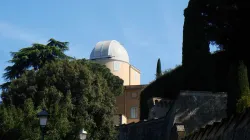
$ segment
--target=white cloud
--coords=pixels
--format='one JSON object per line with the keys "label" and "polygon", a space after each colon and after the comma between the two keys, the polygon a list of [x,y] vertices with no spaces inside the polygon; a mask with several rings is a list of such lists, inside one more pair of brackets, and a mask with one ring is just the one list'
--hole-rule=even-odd
{"label": "white cloud", "polygon": [[24,29],[22,29],[16,26],[9,23],[3,22],[0,21],[0,36],[7,38],[11,38],[11,39],[23,41],[28,43],[32,43],[36,42],[40,43],[44,43],[47,41],[44,39],[39,37],[38,35],[31,33]]}

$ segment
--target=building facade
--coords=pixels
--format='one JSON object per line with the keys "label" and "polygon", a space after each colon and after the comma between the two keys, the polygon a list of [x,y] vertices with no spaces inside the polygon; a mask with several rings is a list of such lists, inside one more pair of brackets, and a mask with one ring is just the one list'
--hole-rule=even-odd
{"label": "building facade", "polygon": [[144,85],[129,85],[124,87],[124,94],[117,97],[116,99],[117,113],[119,114],[123,114],[127,119],[127,123],[136,122],[140,121],[139,120],[140,114],[140,107],[139,109],[140,103],[140,91],[146,86]]}
{"label": "building facade", "polygon": [[137,122],[138,122],[140,113],[139,111],[140,95],[140,91],[143,89],[144,85],[140,85],[140,70],[130,64],[129,60],[129,56],[126,50],[118,41],[114,40],[109,40],[111,41],[102,41],[98,42],[92,51],[90,55],[90,60],[97,62],[97,63],[105,65],[106,67],[110,69],[111,73],[121,78],[124,82],[124,94],[117,97],[116,99],[117,115],[116,119],[114,120],[118,120],[123,119],[123,120],[118,122],[126,123]]}

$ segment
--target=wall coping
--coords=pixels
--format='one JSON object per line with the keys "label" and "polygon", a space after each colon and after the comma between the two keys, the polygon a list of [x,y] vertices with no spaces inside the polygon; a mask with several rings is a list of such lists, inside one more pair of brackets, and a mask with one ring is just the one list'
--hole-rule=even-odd
{"label": "wall coping", "polygon": [[138,89],[146,87],[148,85],[125,85],[124,88],[127,89]]}
{"label": "wall coping", "polygon": [[131,122],[133,123],[119,125],[119,127],[129,126],[138,124],[142,124],[145,123],[145,124],[154,122],[159,121],[163,121],[164,120],[166,116],[164,116],[160,118],[155,118],[148,120],[142,120],[138,122],[134,123],[136,122]]}
{"label": "wall coping", "polygon": [[185,90],[181,90],[180,92],[180,96],[191,96],[189,95],[194,96],[194,95],[197,96],[214,96],[218,97],[219,96],[223,97],[227,97],[227,92],[216,92],[202,91],[193,91]]}

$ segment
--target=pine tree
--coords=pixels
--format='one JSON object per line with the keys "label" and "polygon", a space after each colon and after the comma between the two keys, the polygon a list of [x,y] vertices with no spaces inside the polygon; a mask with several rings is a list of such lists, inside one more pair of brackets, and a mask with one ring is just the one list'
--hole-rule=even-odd
{"label": "pine tree", "polygon": [[158,78],[162,75],[161,64],[160,57],[157,62],[156,76],[156,78]]}

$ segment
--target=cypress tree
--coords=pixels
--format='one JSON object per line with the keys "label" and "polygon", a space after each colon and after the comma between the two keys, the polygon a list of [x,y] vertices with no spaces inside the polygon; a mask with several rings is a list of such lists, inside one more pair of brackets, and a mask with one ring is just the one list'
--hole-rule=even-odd
{"label": "cypress tree", "polygon": [[160,57],[157,62],[156,76],[156,78],[158,78],[162,75],[161,64]]}
{"label": "cypress tree", "polygon": [[209,49],[209,45],[208,41],[205,36],[206,33],[204,29],[204,20],[202,19],[202,15],[200,12],[200,4],[198,3],[194,0],[190,0],[188,4],[188,6],[184,11],[184,17],[185,17],[183,29],[183,36],[182,59],[182,64],[184,72],[184,89],[193,90],[211,90],[210,86],[211,76],[211,68],[209,60],[210,54]]}
{"label": "cypress tree", "polygon": [[249,83],[248,79],[247,68],[242,60],[241,62],[240,60],[238,70],[238,75],[239,79],[238,79],[240,91],[240,96],[248,95],[249,93]]}
{"label": "cypress tree", "polygon": [[247,68],[242,60],[241,62],[240,60],[238,70],[238,75],[239,91],[239,99],[237,101],[236,109],[238,110],[235,110],[239,113],[243,112],[244,110],[245,109],[250,106],[250,102],[249,89],[249,83],[248,79]]}
{"label": "cypress tree", "polygon": [[244,63],[243,61],[235,61],[233,62],[232,62],[229,73],[229,78],[228,99],[228,103],[227,110],[228,116],[230,116],[233,114],[238,112],[239,113],[243,111],[246,108],[250,106],[249,86],[248,76],[247,72],[247,68]]}

